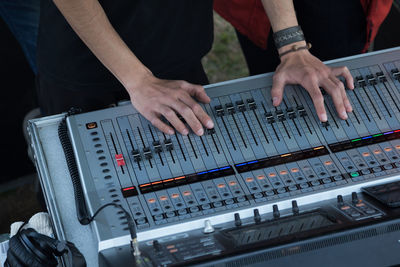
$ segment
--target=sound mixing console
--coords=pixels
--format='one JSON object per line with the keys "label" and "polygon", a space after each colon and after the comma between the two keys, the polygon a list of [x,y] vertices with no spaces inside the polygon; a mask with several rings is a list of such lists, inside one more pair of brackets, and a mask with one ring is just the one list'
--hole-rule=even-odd
{"label": "sound mixing console", "polygon": [[[338,118],[331,98],[325,94],[325,103],[329,122],[320,123],[308,93],[298,86],[286,86],[283,102],[279,107],[272,107],[270,92],[272,73],[208,86],[206,90],[212,102],[203,106],[215,123],[215,127],[199,137],[191,133],[186,136],[176,134],[169,136],[157,130],[130,105],[128,105],[67,117],[68,128],[89,210],[93,213],[101,205],[111,202],[119,203],[131,213],[137,225],[140,246],[153,265],[185,264],[213,260],[248,248],[267,247],[290,240],[312,236],[398,216],[399,212],[388,208],[367,197],[361,201],[360,188],[398,179],[400,168],[400,49],[334,61],[331,66],[347,65],[355,79],[355,90],[346,90],[354,110],[346,121]],[[118,209],[109,208],[95,220],[93,230],[97,238],[101,257],[110,266],[129,256],[129,234],[125,218]],[[345,196],[353,193],[350,200]]]}

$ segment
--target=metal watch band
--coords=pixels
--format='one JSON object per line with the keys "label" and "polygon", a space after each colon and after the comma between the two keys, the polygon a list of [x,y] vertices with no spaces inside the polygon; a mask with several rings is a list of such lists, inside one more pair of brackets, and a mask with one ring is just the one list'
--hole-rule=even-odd
{"label": "metal watch band", "polygon": [[276,48],[278,49],[286,45],[301,41],[304,41],[305,39],[303,32],[300,26],[295,26],[293,27],[287,28],[279,31],[273,34],[273,36]]}

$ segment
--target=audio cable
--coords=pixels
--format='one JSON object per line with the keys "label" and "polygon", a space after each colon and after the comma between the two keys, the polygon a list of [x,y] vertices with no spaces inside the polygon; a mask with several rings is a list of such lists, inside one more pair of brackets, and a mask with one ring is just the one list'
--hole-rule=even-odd
{"label": "audio cable", "polygon": [[122,205],[114,203],[108,203],[103,205],[95,212],[93,216],[90,216],[87,208],[86,203],[78,170],[71,142],[69,138],[68,133],[66,118],[69,116],[74,115],[81,112],[79,109],[71,108],[66,115],[61,121],[58,127],[58,134],[66,159],[67,165],[71,178],[74,192],[75,202],[78,220],[82,225],[87,225],[91,223],[99,213],[105,208],[109,206],[113,206],[123,211],[128,223],[128,227],[130,234],[131,239],[130,243],[133,255],[137,259],[140,255],[139,245],[137,240],[137,236],[136,225],[131,215],[126,210]]}

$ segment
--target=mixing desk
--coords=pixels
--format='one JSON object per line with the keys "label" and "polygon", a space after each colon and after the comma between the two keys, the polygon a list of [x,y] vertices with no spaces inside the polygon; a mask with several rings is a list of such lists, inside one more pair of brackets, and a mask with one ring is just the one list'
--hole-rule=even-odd
{"label": "mixing desk", "polygon": [[[395,180],[400,171],[400,49],[360,56],[335,61],[332,66],[346,65],[354,76],[355,90],[346,90],[354,110],[346,121],[339,119],[331,98],[325,94],[325,104],[329,121],[320,124],[308,92],[298,86],[286,86],[282,104],[278,107],[272,107],[270,92],[272,73],[208,86],[206,90],[211,99],[210,104],[202,105],[215,123],[215,128],[206,131],[203,136],[189,135],[166,135],[156,129],[129,104],[94,112],[69,116],[66,120],[88,208],[91,213],[104,204],[111,202],[120,204],[132,214],[138,229],[138,239],[144,252],[154,248],[159,253],[155,260],[148,251],[151,263],[156,265],[185,264],[194,260],[221,256],[232,250],[228,243],[233,241],[235,248],[258,241],[272,240],[277,236],[265,236],[263,230],[278,226],[275,221],[266,218],[280,218],[280,211],[287,209],[297,215],[295,225],[289,217],[279,222],[280,230],[301,225],[308,231],[323,228],[336,229],[336,224],[349,225],[373,218],[381,218],[392,214],[378,205],[365,203],[365,207],[358,206],[357,194],[353,195],[353,203],[347,205],[341,196],[337,201],[347,209],[337,209],[336,196],[357,192],[363,187]],[[129,233],[124,215],[117,209],[110,208],[103,211],[93,223],[101,257],[111,266],[113,258],[122,256],[129,247]],[[179,252],[179,240],[186,244],[193,243],[193,251]],[[202,231],[213,233],[219,228],[218,238],[207,236]],[[208,249],[197,252],[196,244],[202,244]],[[299,214],[299,207],[310,207]],[[306,224],[311,221],[318,222],[316,226]],[[249,227],[245,233],[240,231],[244,226]]]}

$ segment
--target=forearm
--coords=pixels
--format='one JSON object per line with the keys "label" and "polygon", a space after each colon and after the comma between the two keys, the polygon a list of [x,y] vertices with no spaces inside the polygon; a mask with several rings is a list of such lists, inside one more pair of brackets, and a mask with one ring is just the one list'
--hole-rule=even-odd
{"label": "forearm", "polygon": [[[298,23],[296,15],[293,4],[293,0],[262,0],[264,8],[267,14],[271,24],[273,31],[276,32],[290,27],[297,26]],[[277,51],[281,53],[287,50],[288,46],[284,46]],[[305,45],[305,41],[294,43],[294,44]]]}
{"label": "forearm", "polygon": [[111,24],[106,15],[98,0],[54,0],[54,2],[74,30],[82,40],[94,54],[114,75],[126,88],[131,88],[134,80],[144,74],[149,73],[149,71],[137,58],[120,37]]}

